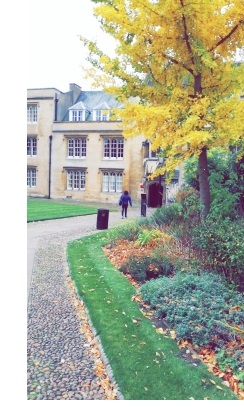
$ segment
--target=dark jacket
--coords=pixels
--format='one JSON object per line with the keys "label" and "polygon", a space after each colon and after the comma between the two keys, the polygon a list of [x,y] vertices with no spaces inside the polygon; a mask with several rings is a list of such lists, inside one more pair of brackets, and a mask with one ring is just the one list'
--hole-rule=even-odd
{"label": "dark jacket", "polygon": [[121,201],[122,205],[124,205],[128,206],[129,203],[131,207],[132,206],[132,202],[131,198],[129,194],[122,194],[120,198],[120,203]]}

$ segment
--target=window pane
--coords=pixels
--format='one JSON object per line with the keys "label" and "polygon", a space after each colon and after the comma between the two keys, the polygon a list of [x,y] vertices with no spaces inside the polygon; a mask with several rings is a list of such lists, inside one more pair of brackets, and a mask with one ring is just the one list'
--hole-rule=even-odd
{"label": "window pane", "polygon": [[74,153],[75,157],[79,157],[80,155],[80,141],[79,139],[75,139],[75,151]]}
{"label": "window pane", "polygon": [[28,137],[27,140],[27,155],[30,156],[36,156],[37,154],[37,139],[35,138]]}
{"label": "window pane", "polygon": [[72,189],[73,183],[73,175],[72,171],[68,171],[67,174],[67,189]]}
{"label": "window pane", "polygon": [[80,187],[82,189],[86,188],[85,187],[85,172],[81,172]]}
{"label": "window pane", "polygon": [[85,180],[86,172],[84,171],[67,171],[67,189],[72,190],[70,189],[76,190],[81,189],[85,189]]}
{"label": "window pane", "polygon": [[104,139],[104,157],[106,158],[110,158],[110,141],[108,139]]}
{"label": "window pane", "polygon": [[69,139],[68,142],[68,155],[69,157],[73,157],[73,149],[74,143],[73,139]]}
{"label": "window pane", "polygon": [[124,143],[123,139],[118,139],[118,158],[123,158],[124,148]]}
{"label": "window pane", "polygon": [[99,110],[97,110],[96,113],[96,119],[97,121],[101,121],[102,119],[101,111]]}
{"label": "window pane", "polygon": [[102,191],[104,192],[108,192],[109,188],[108,190],[108,184],[109,176],[107,172],[104,172],[103,175],[103,180]]}
{"label": "window pane", "polygon": [[31,155],[31,139],[29,138],[27,138],[27,155]]}
{"label": "window pane", "polygon": [[114,138],[112,139],[104,139],[104,158],[108,158],[113,159],[123,158],[124,152],[124,140],[121,138]]}
{"label": "window pane", "polygon": [[116,139],[112,139],[111,142],[111,158],[117,158],[117,141]]}
{"label": "window pane", "polygon": [[116,188],[116,177],[115,173],[110,173],[109,182],[109,191],[114,192],[115,192]]}
{"label": "window pane", "polygon": [[79,173],[80,172],[76,171],[74,173],[74,183],[73,185],[74,189],[78,189],[79,187]]}
{"label": "window pane", "polygon": [[38,139],[34,138],[32,139],[33,151],[32,153],[34,157],[35,156],[37,155],[37,140]]}
{"label": "window pane", "polygon": [[81,155],[82,157],[86,157],[86,139],[82,139],[81,142],[82,142],[81,151]]}
{"label": "window pane", "polygon": [[37,105],[27,105],[27,122],[37,122]]}
{"label": "window pane", "polygon": [[107,111],[102,111],[102,121],[107,121],[108,119],[108,115]]}
{"label": "window pane", "polygon": [[121,192],[122,190],[122,173],[118,173],[116,177],[116,190],[117,192]]}
{"label": "window pane", "polygon": [[103,174],[102,187],[102,191],[105,192],[121,192],[122,190],[122,178],[123,174],[122,173],[112,172],[104,172]]}
{"label": "window pane", "polygon": [[35,187],[36,185],[36,169],[27,169],[27,187]]}
{"label": "window pane", "polygon": [[82,157],[86,157],[86,139],[78,138],[74,138],[76,139],[68,139],[68,157],[77,158]]}
{"label": "window pane", "polygon": [[30,187],[30,170],[27,170],[27,187]]}

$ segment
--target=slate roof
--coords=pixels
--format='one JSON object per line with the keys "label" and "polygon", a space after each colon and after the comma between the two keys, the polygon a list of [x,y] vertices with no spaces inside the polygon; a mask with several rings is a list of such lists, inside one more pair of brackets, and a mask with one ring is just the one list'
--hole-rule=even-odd
{"label": "slate roof", "polygon": [[122,108],[122,104],[116,100],[114,96],[106,93],[102,91],[81,91],[81,92],[76,101],[74,105],[70,106],[64,117],[63,121],[69,121],[69,110],[74,109],[81,110],[85,109],[87,112],[86,121],[93,121],[93,115],[92,113],[94,109],[105,110],[105,109]]}

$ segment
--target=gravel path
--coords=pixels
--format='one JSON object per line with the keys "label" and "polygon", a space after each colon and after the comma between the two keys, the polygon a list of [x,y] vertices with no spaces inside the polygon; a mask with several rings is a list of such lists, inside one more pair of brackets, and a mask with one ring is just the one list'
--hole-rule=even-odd
{"label": "gravel path", "polygon": [[[70,277],[66,257],[67,243],[83,236],[98,232],[95,227],[95,222],[85,225],[83,221],[82,229],[68,230],[59,233],[49,234],[40,239],[35,256],[28,302],[27,364],[27,400],[122,400],[123,397],[114,381],[112,372],[100,345],[99,339],[91,326],[88,315],[81,300],[77,296],[76,291]],[[114,214],[113,226],[121,222],[120,214]],[[137,210],[135,216],[139,215]]]}

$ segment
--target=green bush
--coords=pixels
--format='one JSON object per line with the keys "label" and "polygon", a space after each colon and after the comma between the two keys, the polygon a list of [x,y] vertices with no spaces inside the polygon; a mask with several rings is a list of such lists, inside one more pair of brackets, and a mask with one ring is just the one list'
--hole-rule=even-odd
{"label": "green bush", "polygon": [[[208,273],[197,275],[192,273],[186,274],[179,273],[172,277],[160,277],[159,279],[149,281],[142,285],[140,290],[143,300],[156,310],[156,315],[160,318],[164,319],[171,329],[175,329],[177,336],[177,340],[184,339],[189,341],[198,346],[202,346],[211,343],[215,348],[217,353],[222,351],[224,343],[228,342],[232,342],[236,334],[235,329],[237,325],[243,330],[244,313],[243,310],[243,295],[234,291],[233,288],[228,287],[224,279],[219,275]],[[233,362],[233,366],[238,370],[242,362],[241,355],[235,352],[230,356]]]}
{"label": "green bush", "polygon": [[124,225],[116,228],[109,231],[108,238],[112,241],[123,239],[130,241],[134,241],[137,237],[141,230],[141,227],[139,223],[135,222],[131,222],[129,223]]}
{"label": "green bush", "polygon": [[238,285],[242,289],[244,285],[243,267],[244,263],[244,221],[241,220],[234,222],[229,219],[221,219],[217,222],[209,216],[202,224],[192,230],[192,239],[195,249],[202,252],[205,264],[208,264],[211,270],[224,275],[228,282],[233,282]]}
{"label": "green bush", "polygon": [[178,224],[183,222],[183,208],[181,204],[179,203],[173,203],[168,206],[162,206],[161,208],[157,208],[152,216],[151,216],[156,225],[160,227],[163,226],[167,226],[178,225]]}
{"label": "green bush", "polygon": [[162,257],[154,256],[149,256],[145,257],[132,257],[124,264],[118,269],[125,274],[129,274],[131,277],[137,281],[143,281],[157,278],[163,275],[167,276],[172,274],[174,268],[167,256]]}
{"label": "green bush", "polygon": [[224,174],[213,172],[209,177],[209,181],[211,193],[211,204],[210,213],[217,221],[220,219],[224,219],[227,217],[234,221],[238,215],[238,207],[239,195],[236,191],[234,194],[230,187],[235,184],[237,180],[237,176],[234,172],[230,172],[228,180],[223,181],[225,177]]}

